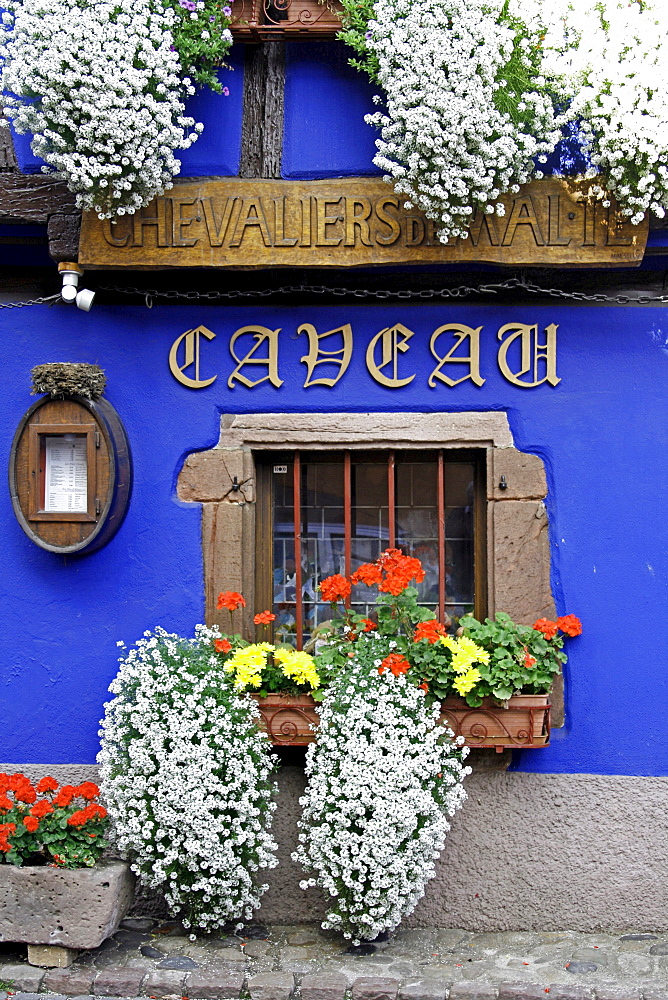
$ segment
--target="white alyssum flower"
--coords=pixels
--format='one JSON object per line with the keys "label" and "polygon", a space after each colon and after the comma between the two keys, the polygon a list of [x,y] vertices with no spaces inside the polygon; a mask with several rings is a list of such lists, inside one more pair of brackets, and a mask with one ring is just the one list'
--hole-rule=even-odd
{"label": "white alyssum flower", "polygon": [[120,659],[120,671],[109,689],[116,697],[105,706],[100,755],[102,793],[112,821],[111,839],[123,856],[128,856],[143,885],[162,889],[171,912],[183,915],[185,926],[212,930],[232,921],[251,918],[267,885],[256,884],[256,872],[276,866],[275,843],[270,833],[273,787],[268,778],[274,764],[264,735],[256,728],[257,706],[247,695],[236,694],[211,647],[220,632],[197,625],[195,639],[185,639],[158,628],[148,633]]}
{"label": "white alyssum flower", "polygon": [[666,66],[668,55],[668,5],[664,1],[602,0],[594,4],[560,0],[550,5],[553,13],[550,28],[544,40],[544,71],[567,104],[562,120],[580,120],[584,142],[593,165],[602,175],[592,187],[592,194],[602,199],[606,189],[615,195],[632,222],[639,223],[648,209],[662,218],[668,205],[668,93]]}
{"label": "white alyssum flower", "polygon": [[94,209],[103,219],[134,212],[169,187],[181,167],[173,152],[191,145],[201,127],[184,114],[183,96],[194,91],[188,80],[182,80],[178,54],[173,48],[173,10],[144,0],[7,0],[0,38],[1,81],[5,113],[19,133],[33,133],[32,151],[49,165],[46,169],[65,181],[82,209]]}
{"label": "white alyssum flower", "polygon": [[374,161],[394,184],[395,189],[439,224],[439,236],[443,243],[456,236],[465,237],[474,211],[500,212],[499,195],[530,179],[534,170],[533,157],[553,151],[559,136],[550,97],[537,88],[511,94],[509,103],[500,99],[499,90],[507,86],[507,70],[512,60],[526,79],[543,29],[535,13],[519,26],[508,19],[503,0],[407,0],[375,0],[375,19],[369,22],[368,45],[379,61],[378,79],[386,93],[387,111],[366,117],[382,131]]}
{"label": "white alyssum flower", "polygon": [[306,767],[308,782],[302,805],[300,846],[293,856],[311,877],[300,883],[303,889],[318,884],[328,896],[328,911],[322,928],[338,930],[357,943],[396,927],[415,907],[435,873],[434,863],[443,847],[449,826],[446,815],[452,816],[466,798],[462,782],[471,769],[461,765],[467,750],[452,741],[452,733],[437,723],[438,705],[427,707],[423,692],[402,675],[397,677],[362,662],[364,654],[351,661],[350,668],[337,675],[325,694],[315,741],[307,750]]}

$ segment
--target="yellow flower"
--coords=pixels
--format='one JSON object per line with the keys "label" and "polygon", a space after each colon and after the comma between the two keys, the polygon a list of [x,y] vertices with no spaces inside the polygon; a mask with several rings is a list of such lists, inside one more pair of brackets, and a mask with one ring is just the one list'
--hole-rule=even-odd
{"label": "yellow flower", "polygon": [[458,693],[462,696],[470,692],[481,678],[480,672],[476,668],[471,668],[454,679],[453,684]]}
{"label": "yellow flower", "polygon": [[232,657],[225,663],[223,668],[225,672],[234,674],[234,686],[239,690],[243,690],[248,687],[259,688],[262,682],[262,671],[266,663],[267,654],[274,651],[275,647],[269,643],[263,642],[250,645],[236,651]]}
{"label": "yellow flower", "polygon": [[315,662],[312,656],[304,652],[291,649],[279,648],[274,652],[274,658],[281,666],[284,675],[299,685],[308,684],[312,690],[320,686],[320,679],[315,667]]}
{"label": "yellow flower", "polygon": [[448,636],[443,636],[438,640],[452,652],[451,667],[457,673],[464,674],[474,663],[488,664],[490,654],[466,636],[455,638]]}

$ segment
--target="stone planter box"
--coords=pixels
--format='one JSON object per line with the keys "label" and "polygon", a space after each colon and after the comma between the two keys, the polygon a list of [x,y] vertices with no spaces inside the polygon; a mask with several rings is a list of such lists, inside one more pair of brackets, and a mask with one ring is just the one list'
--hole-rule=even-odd
{"label": "stone planter box", "polygon": [[[465,745],[471,748],[494,748],[499,752],[509,748],[536,748],[548,745],[550,729],[550,712],[549,695],[515,695],[508,701],[506,709],[489,698],[478,708],[470,708],[463,699],[456,697],[448,698],[442,705],[441,722],[448,725],[456,735],[464,737]],[[317,725],[319,720],[317,706],[310,694],[294,697],[281,694],[273,694],[263,698],[251,695],[260,707],[261,717],[260,727],[268,734],[273,745],[305,746],[314,740],[312,725]]]}
{"label": "stone planter box", "polygon": [[441,722],[447,724],[457,736],[463,736],[467,746],[488,748],[493,747],[499,752],[509,748],[535,748],[548,745],[550,732],[550,710],[549,695],[520,695],[511,696],[506,707],[502,707],[492,699],[486,698],[480,708],[470,708],[462,698],[452,697],[445,700],[442,704]]}
{"label": "stone planter box", "polygon": [[[133,898],[135,879],[127,863],[113,859],[103,859],[92,868],[69,869],[40,866],[17,867],[9,864],[0,864],[0,941],[57,947],[57,951],[95,948],[114,932],[129,908]],[[33,964],[70,964],[62,961],[40,961]]]}

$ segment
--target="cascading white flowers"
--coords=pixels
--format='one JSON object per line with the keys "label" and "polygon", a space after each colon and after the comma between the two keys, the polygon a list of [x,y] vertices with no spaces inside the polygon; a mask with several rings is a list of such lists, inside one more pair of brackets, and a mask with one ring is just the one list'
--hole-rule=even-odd
{"label": "cascading white flowers", "polygon": [[556,7],[549,33],[544,40],[544,71],[559,89],[564,103],[569,104],[563,118],[580,121],[583,139],[593,166],[603,176],[592,192],[602,198],[605,194],[604,188],[613,193],[632,222],[639,223],[648,209],[663,219],[668,201],[668,3],[621,0],[602,0],[595,4],[568,1],[561,10]]}
{"label": "cascading white flowers", "polygon": [[[518,191],[518,185],[541,175],[540,164],[555,150],[562,128],[577,122],[590,161],[591,195],[603,200],[611,190],[632,222],[639,223],[648,209],[663,218],[668,202],[668,90],[664,85],[668,46],[668,4],[643,0],[602,0],[596,3],[562,0],[375,0],[367,34],[348,32],[348,39],[365,59],[354,63],[367,67],[384,89],[387,111],[366,117],[381,130],[375,162],[399,192],[438,223],[441,241],[464,237],[474,212],[503,212],[498,195]],[[352,25],[357,0],[343,0]]]}
{"label": "cascading white flowers", "polygon": [[116,697],[105,706],[100,754],[102,795],[112,820],[110,838],[146,886],[161,889],[172,912],[181,914],[184,925],[212,931],[238,919],[250,919],[267,885],[255,884],[258,871],[276,866],[275,843],[270,833],[273,787],[268,778],[274,764],[265,737],[257,727],[258,708],[249,697],[236,693],[211,645],[220,632],[197,625],[195,639],[188,640],[160,629],[148,633],[120,659],[120,671],[109,689]]}
{"label": "cascading white flowers", "polygon": [[466,798],[462,782],[471,769],[461,765],[468,750],[451,741],[452,733],[437,724],[439,705],[427,706],[424,693],[403,675],[379,674],[378,665],[363,665],[365,637],[361,635],[356,644],[359,652],[348,668],[336,674],[322,702],[316,740],[307,750],[306,769],[308,784],[302,802],[300,846],[293,856],[311,877],[299,883],[303,889],[317,885],[325,889],[328,910],[322,928],[339,930],[355,943],[376,938],[381,932],[395,928],[415,907],[435,873],[435,865],[450,826],[445,815],[452,816]]}
{"label": "cascading white flowers", "polygon": [[[369,23],[369,47],[379,59],[378,79],[386,93],[387,113],[378,113],[366,119],[382,129],[374,162],[394,181],[395,189],[439,224],[439,236],[444,243],[454,236],[466,237],[468,224],[477,207],[487,213],[502,212],[499,195],[530,179],[535,170],[533,160],[552,151],[559,137],[550,98],[538,88],[515,91],[508,103],[496,92],[513,87],[508,81],[508,68],[518,70],[521,79],[528,76],[539,40],[539,25],[519,31],[501,14],[501,1],[475,0],[375,0],[375,19]],[[516,111],[504,110],[506,102]]]}
{"label": "cascading white flowers", "polygon": [[194,91],[188,78],[183,78],[171,31],[175,16],[173,10],[145,0],[7,0],[0,47],[1,81],[5,113],[19,133],[33,132],[32,149],[76,195],[78,208],[95,210],[103,219],[134,212],[173,185],[172,178],[181,169],[173,151],[191,146],[202,127],[184,114],[183,96]]}

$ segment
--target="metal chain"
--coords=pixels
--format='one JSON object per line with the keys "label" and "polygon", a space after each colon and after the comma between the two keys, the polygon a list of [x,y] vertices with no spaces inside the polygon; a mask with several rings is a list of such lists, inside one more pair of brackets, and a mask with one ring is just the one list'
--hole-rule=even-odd
{"label": "metal chain", "polygon": [[61,299],[60,292],[51,296],[38,298],[26,301],[16,302],[0,302],[0,309],[5,309],[20,308],[25,306],[29,306],[47,304],[54,304]]}
{"label": "metal chain", "polygon": [[[474,295],[494,295],[506,291],[519,291],[577,302],[612,303],[619,305],[643,305],[668,303],[668,295],[637,294],[639,295],[591,293],[544,287],[521,278],[510,278],[503,281],[475,286],[462,285],[451,288],[429,289],[355,289],[337,286],[331,287],[323,285],[291,285],[278,288],[215,290],[201,292],[194,290],[181,291],[173,290],[144,289],[128,286],[100,286],[100,291],[111,292],[143,298],[148,309],[152,308],[154,300],[195,302],[200,301],[211,302],[269,298],[275,295],[298,294],[324,295],[382,300],[394,299],[407,300],[458,299]],[[54,304],[62,299],[59,293],[22,302],[0,302],[0,309],[9,309],[35,305]]]}
{"label": "metal chain", "polygon": [[619,294],[611,296],[604,293],[589,293],[553,288],[545,288],[535,283],[518,278],[512,278],[499,282],[473,286],[463,285],[451,288],[413,290],[409,289],[354,289],[343,287],[319,285],[292,285],[275,288],[245,290],[241,289],[200,291],[159,290],[117,286],[101,286],[100,290],[144,297],[148,309],[152,307],[154,298],[169,301],[210,301],[268,298],[275,295],[307,294],[382,300],[391,299],[409,300],[456,299],[478,294],[496,295],[500,292],[519,290],[532,294],[564,299],[577,302],[614,303],[620,305],[646,305],[652,303],[668,303],[668,295],[634,295]]}

